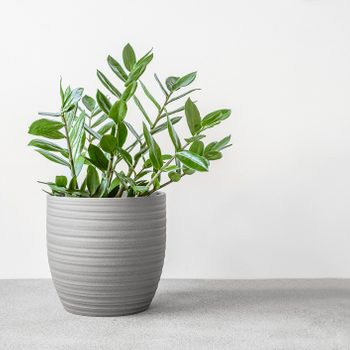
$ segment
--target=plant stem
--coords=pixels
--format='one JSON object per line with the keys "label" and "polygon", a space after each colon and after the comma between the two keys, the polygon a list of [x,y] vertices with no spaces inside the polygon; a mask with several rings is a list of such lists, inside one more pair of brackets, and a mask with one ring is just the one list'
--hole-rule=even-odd
{"label": "plant stem", "polygon": [[68,150],[69,160],[71,171],[71,173],[72,177],[76,177],[75,167],[73,157],[72,150],[70,142],[69,133],[66,119],[63,112],[61,115],[64,126],[66,137]]}
{"label": "plant stem", "polygon": [[[158,112],[158,114],[154,122],[151,126],[150,130],[153,130],[157,125],[157,124],[161,118],[162,114],[165,109],[172,94],[172,92],[166,96],[164,103]],[[146,152],[147,150],[147,148],[135,162],[134,165],[130,167],[127,176],[130,177],[130,176],[136,167],[138,163],[141,158],[142,154]],[[121,197],[123,193],[124,189],[124,186],[120,183],[120,187],[116,195],[116,197]],[[112,169],[112,174],[115,170],[116,165],[117,165],[120,160],[118,159],[117,159]],[[134,144],[136,145],[138,143],[137,140]]]}
{"label": "plant stem", "polygon": [[[150,195],[156,191],[158,191],[160,189],[165,187],[170,184],[174,182],[173,180],[170,180],[166,182],[161,185],[160,186],[158,189],[153,189],[149,192],[149,196]],[[180,176],[183,177],[187,174],[184,173]]]}
{"label": "plant stem", "polygon": [[[151,179],[147,187],[150,187],[155,179],[162,173],[162,169],[165,168],[175,159],[176,155],[175,153],[162,167],[161,167]],[[189,144],[190,143],[186,143],[181,149],[180,151],[184,150]],[[154,192],[153,190],[152,193]]]}

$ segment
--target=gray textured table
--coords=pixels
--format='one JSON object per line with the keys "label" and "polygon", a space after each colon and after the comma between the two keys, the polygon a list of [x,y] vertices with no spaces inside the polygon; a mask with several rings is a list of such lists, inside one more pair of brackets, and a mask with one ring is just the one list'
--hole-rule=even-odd
{"label": "gray textured table", "polygon": [[163,349],[221,349],[306,350],[350,350],[350,280],[265,280],[255,281],[225,280],[162,280],[156,296],[150,309],[144,313],[118,318],[89,318],[69,314],[63,310],[50,280],[0,280],[0,350],[12,349],[39,350],[72,349],[76,350]]}

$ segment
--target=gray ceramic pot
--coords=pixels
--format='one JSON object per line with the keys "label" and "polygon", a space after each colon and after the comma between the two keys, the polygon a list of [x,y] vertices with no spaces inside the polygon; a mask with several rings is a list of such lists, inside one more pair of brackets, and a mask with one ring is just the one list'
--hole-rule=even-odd
{"label": "gray ceramic pot", "polygon": [[136,313],[146,310],[152,301],[158,285],[164,261],[166,234],[166,199],[164,193],[156,193],[150,197],[132,198],[74,198],[47,196],[47,235],[48,257],[51,273],[56,290],[65,309],[71,313],[89,316],[118,316]]}

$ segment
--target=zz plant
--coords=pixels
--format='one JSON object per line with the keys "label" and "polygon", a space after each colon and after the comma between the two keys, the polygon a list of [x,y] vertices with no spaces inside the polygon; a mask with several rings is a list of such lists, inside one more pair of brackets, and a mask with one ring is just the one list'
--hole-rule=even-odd
{"label": "zz plant", "polygon": [[[122,88],[117,87],[101,71],[97,70],[97,77],[110,96],[97,89],[96,98],[83,94],[83,88],[73,89],[69,86],[64,89],[61,81],[60,85],[61,107],[57,113],[42,112],[38,114],[43,117],[30,124],[29,134],[41,137],[31,140],[29,145],[35,147],[36,151],[48,159],[69,168],[70,179],[63,175],[57,176],[54,182],[42,182],[50,187],[49,195],[73,197],[121,197],[126,195],[131,197],[148,196],[157,190],[196,172],[208,172],[210,162],[222,158],[222,150],[230,146],[230,135],[221,140],[204,144],[205,131],[217,125],[229,117],[232,112],[228,109],[221,109],[213,111],[202,118],[196,104],[187,96],[199,89],[195,88],[182,92],[181,90],[191,84],[196,79],[196,71],[180,77],[169,76],[163,84],[155,73],[154,77],[164,95],[164,102],[158,102],[140,79],[154,56],[151,50],[138,60],[133,49],[128,43],[123,49],[122,56],[124,67],[112,57],[108,55],[107,62],[114,75],[120,79]],[[135,104],[144,120],[141,131],[137,131],[127,120],[129,103]],[[171,154],[164,154],[154,137],[161,132],[167,132],[175,151]],[[183,111],[186,117],[189,133],[182,141],[175,130],[175,125],[181,121]],[[138,91],[142,92],[155,108],[155,117],[152,119],[137,96]],[[188,99],[179,106],[171,107],[176,103],[182,102],[185,97]],[[61,145],[48,140],[64,140]]]}

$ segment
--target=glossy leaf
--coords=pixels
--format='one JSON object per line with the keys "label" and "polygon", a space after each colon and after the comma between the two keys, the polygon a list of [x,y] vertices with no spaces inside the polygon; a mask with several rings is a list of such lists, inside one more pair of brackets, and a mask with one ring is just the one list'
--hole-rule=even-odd
{"label": "glossy leaf", "polygon": [[138,85],[136,81],[135,81],[130,84],[129,84],[123,93],[121,97],[124,101],[128,101],[134,94],[137,88],[137,84]]}
{"label": "glossy leaf", "polygon": [[145,71],[146,67],[146,65],[144,64],[139,65],[141,66],[135,66],[135,67],[131,72],[126,82],[125,81],[125,86],[127,86],[133,82],[138,80]]}
{"label": "glossy leaf", "polygon": [[115,96],[119,98],[121,95],[120,91],[115,87],[101,71],[97,70],[97,76],[100,81],[106,88],[108,90]]}
{"label": "glossy leaf", "polygon": [[168,103],[170,103],[180,99],[192,93],[193,92],[201,90],[202,89],[196,88],[194,89],[192,89],[184,93],[174,97],[169,100]]}
{"label": "glossy leaf", "polygon": [[99,106],[104,113],[109,114],[109,112],[111,108],[111,104],[107,97],[101,92],[102,91],[97,90],[96,99]]}
{"label": "glossy leaf", "polygon": [[48,151],[40,149],[36,149],[36,151],[48,159],[56,163],[70,167],[70,164],[64,159]]}
{"label": "glossy leaf", "polygon": [[96,107],[96,103],[94,99],[91,97],[87,95],[85,95],[82,99],[82,101],[84,105],[90,112],[94,111],[95,107]]}
{"label": "glossy leaf", "polygon": [[56,176],[55,180],[55,184],[60,187],[66,187],[68,182],[67,177],[65,176]]}
{"label": "glossy leaf", "polygon": [[116,137],[117,145],[118,147],[122,147],[125,143],[127,138],[128,132],[127,126],[123,122],[118,124],[117,133]]}
{"label": "glossy leaf", "polygon": [[186,101],[185,108],[185,112],[188,126],[192,135],[196,135],[197,131],[201,130],[201,119],[199,111],[197,107],[192,101],[190,98]]}
{"label": "glossy leaf", "polygon": [[206,158],[203,157],[193,152],[184,150],[185,151],[177,152],[176,154],[176,158],[180,160],[184,165],[191,169],[203,172],[208,171],[209,163]]}
{"label": "glossy leaf", "polygon": [[28,145],[31,146],[40,148],[44,150],[58,152],[60,153],[67,158],[68,158],[68,151],[62,148],[62,147],[51,142],[43,139],[34,139],[30,141]]}
{"label": "glossy leaf", "polygon": [[121,99],[114,103],[110,110],[109,117],[117,124],[121,123],[125,117],[127,112],[127,105],[125,101]]}
{"label": "glossy leaf", "polygon": [[131,71],[133,68],[136,62],[136,56],[134,51],[130,44],[127,44],[124,48],[122,53],[124,65],[127,69],[129,71]]}
{"label": "glossy leaf", "polygon": [[175,91],[183,87],[185,87],[192,83],[195,80],[196,76],[196,72],[192,72],[182,77],[175,82],[172,87],[173,91]]}
{"label": "glossy leaf", "polygon": [[117,147],[117,138],[112,135],[103,135],[100,141],[100,146],[102,149],[104,151],[108,153],[114,153]]}
{"label": "glossy leaf", "polygon": [[221,140],[217,142],[214,148],[214,150],[220,151],[221,150],[225,148],[229,144],[231,137],[231,135],[227,136]]}
{"label": "glossy leaf", "polygon": [[100,136],[99,140],[102,136],[103,135],[110,130],[111,130],[111,128],[116,124],[112,121],[109,122],[104,124],[97,132]]}
{"label": "glossy leaf", "polygon": [[164,87],[160,80],[156,74],[154,74],[154,76],[158,84],[165,95],[166,96],[168,96],[168,93]]}
{"label": "glossy leaf", "polygon": [[127,80],[128,76],[126,72],[125,72],[123,68],[113,57],[109,55],[107,59],[107,61],[109,65],[112,70],[117,76],[120,79],[124,82]]}
{"label": "glossy leaf", "polygon": [[169,91],[172,92],[173,90],[173,88],[174,84],[181,78],[172,76],[166,79],[166,85]]}
{"label": "glossy leaf", "polygon": [[205,153],[205,158],[209,160],[214,160],[221,159],[222,157],[222,153],[219,151],[208,151],[210,152]]}
{"label": "glossy leaf", "polygon": [[179,138],[177,134],[169,117],[168,115],[167,118],[167,126],[169,134],[169,135],[174,146],[176,151],[179,151],[181,148],[181,143]]}
{"label": "glossy leaf", "polygon": [[90,194],[93,195],[97,190],[100,184],[99,176],[97,171],[96,170],[93,166],[89,165],[87,171],[87,180],[86,184]]}
{"label": "glossy leaf", "polygon": [[89,155],[90,159],[89,159],[91,163],[97,167],[99,169],[103,171],[107,170],[108,166],[108,161],[106,157],[102,151],[96,145],[90,144],[88,150]]}
{"label": "glossy leaf", "polygon": [[133,99],[136,105],[139,109],[145,118],[147,122],[151,125],[152,125],[152,123],[148,115],[138,98],[137,98],[134,94]]}
{"label": "glossy leaf", "polygon": [[181,175],[179,173],[175,172],[169,172],[168,175],[169,179],[174,182],[176,182],[180,181],[181,177]]}
{"label": "glossy leaf", "polygon": [[55,121],[42,118],[44,119],[39,119],[33,122],[29,128],[28,133],[34,135],[41,136],[52,139],[61,139],[65,137],[64,134],[59,131],[62,127],[63,129],[64,124],[58,121]]}
{"label": "glossy leaf", "polygon": [[127,164],[130,168],[131,167],[133,162],[132,161],[132,156],[125,150],[121,148],[118,148],[118,151],[121,156]]}
{"label": "glossy leaf", "polygon": [[162,166],[163,164],[162,157],[160,149],[158,145],[152,136],[146,125],[143,122],[143,131],[146,143],[148,147],[150,159],[153,166],[156,170],[159,170]]}
{"label": "glossy leaf", "polygon": [[[163,123],[158,125],[156,128],[152,129],[151,134],[153,135],[162,131],[168,128],[168,123],[167,121]],[[173,125],[177,124],[182,118],[183,117],[174,117],[170,119],[172,124]]]}
{"label": "glossy leaf", "polygon": [[104,122],[108,117],[104,112],[92,125],[92,126],[90,127],[95,128]]}
{"label": "glossy leaf", "polygon": [[111,192],[117,187],[119,187],[120,183],[120,182],[119,178],[115,177],[117,178],[114,178],[109,187],[108,191]]}
{"label": "glossy leaf", "polygon": [[136,64],[137,66],[141,65],[145,64],[143,65],[148,65],[153,59],[153,53],[150,52],[153,50],[151,50],[148,52],[142,57],[138,60]]}
{"label": "glossy leaf", "polygon": [[202,156],[204,152],[204,143],[202,141],[198,140],[197,140],[193,142],[190,147],[189,150],[190,151],[197,154]]}
{"label": "glossy leaf", "polygon": [[155,106],[159,111],[161,108],[159,104],[153,96],[149,91],[145,85],[141,82],[140,83],[140,84],[145,94],[149,99]]}
{"label": "glossy leaf", "polygon": [[210,113],[203,118],[202,123],[203,128],[210,128],[218,124],[229,117],[231,114],[231,110],[227,109],[222,109]]}

